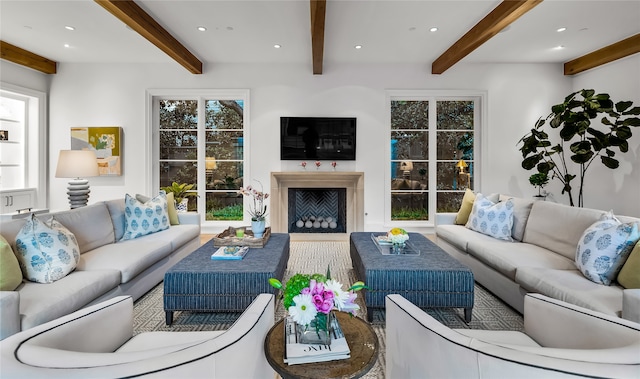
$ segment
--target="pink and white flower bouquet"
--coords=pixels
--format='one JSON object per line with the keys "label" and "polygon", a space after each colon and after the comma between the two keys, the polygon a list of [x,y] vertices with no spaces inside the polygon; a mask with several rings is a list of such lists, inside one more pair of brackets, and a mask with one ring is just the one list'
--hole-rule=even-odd
{"label": "pink and white flower bouquet", "polygon": [[317,329],[322,329],[326,322],[326,318],[332,310],[344,311],[354,316],[360,307],[355,302],[357,296],[355,292],[367,287],[364,282],[358,281],[345,291],[339,282],[330,278],[330,271],[327,269],[327,275],[317,274],[296,274],[289,279],[285,285],[275,278],[269,279],[269,283],[275,288],[283,290],[283,304],[294,321],[299,324],[308,326],[314,321]]}

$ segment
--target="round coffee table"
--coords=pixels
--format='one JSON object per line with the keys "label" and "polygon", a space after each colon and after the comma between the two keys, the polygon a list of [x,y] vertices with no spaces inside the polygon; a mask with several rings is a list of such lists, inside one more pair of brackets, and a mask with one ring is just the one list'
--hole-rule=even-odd
{"label": "round coffee table", "polygon": [[278,321],[267,334],[264,344],[266,359],[273,368],[283,379],[322,378],[359,378],[368,372],[376,362],[378,351],[378,339],[372,327],[359,317],[351,317],[348,313],[336,312],[336,316],[345,336],[350,349],[351,358],[326,362],[291,365],[284,363],[284,352],[285,348],[284,337],[284,320]]}

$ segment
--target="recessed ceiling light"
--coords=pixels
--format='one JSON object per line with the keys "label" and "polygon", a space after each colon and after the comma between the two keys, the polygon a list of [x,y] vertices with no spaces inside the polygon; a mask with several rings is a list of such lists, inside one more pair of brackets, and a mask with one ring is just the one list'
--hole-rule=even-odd
{"label": "recessed ceiling light", "polygon": [[559,45],[557,46],[553,49],[560,50],[561,50],[565,48],[565,46],[563,45]]}
{"label": "recessed ceiling light", "polygon": [[355,45],[354,48],[357,49],[361,49],[362,47],[362,45]]}
{"label": "recessed ceiling light", "polygon": [[281,45],[279,44],[274,44],[273,47],[277,49],[281,48]]}
{"label": "recessed ceiling light", "polygon": [[432,27],[428,30],[431,32],[435,32],[438,31],[438,28],[436,27]]}
{"label": "recessed ceiling light", "polygon": [[65,26],[65,29],[72,31],[76,30],[75,29],[75,27],[71,26],[67,26],[69,25]]}
{"label": "recessed ceiling light", "polygon": [[70,48],[70,45],[66,43],[64,45],[65,48]]}
{"label": "recessed ceiling light", "polygon": [[565,27],[561,27],[556,30],[558,32],[563,32],[567,30],[567,28]]}
{"label": "recessed ceiling light", "polygon": [[198,26],[197,29],[198,30],[202,32],[206,31],[207,29],[206,27],[202,26]]}

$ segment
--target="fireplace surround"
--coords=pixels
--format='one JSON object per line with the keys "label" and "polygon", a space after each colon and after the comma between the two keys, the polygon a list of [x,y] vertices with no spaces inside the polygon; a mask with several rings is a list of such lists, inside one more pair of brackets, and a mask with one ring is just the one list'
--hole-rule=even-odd
{"label": "fireplace surround", "polygon": [[289,220],[289,188],[308,188],[312,189],[325,188],[344,188],[346,192],[346,233],[290,233],[292,240],[348,240],[350,233],[364,230],[364,172],[346,172],[336,171],[332,172],[314,171],[299,171],[297,172],[272,172],[270,187],[270,223],[272,232],[283,233],[289,233],[289,224],[296,220]]}

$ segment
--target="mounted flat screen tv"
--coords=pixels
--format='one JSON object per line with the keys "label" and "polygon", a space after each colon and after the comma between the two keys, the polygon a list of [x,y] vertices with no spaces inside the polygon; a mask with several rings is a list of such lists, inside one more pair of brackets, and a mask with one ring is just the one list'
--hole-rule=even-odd
{"label": "mounted flat screen tv", "polygon": [[281,160],[356,160],[356,118],[318,117],[281,117],[280,140]]}

